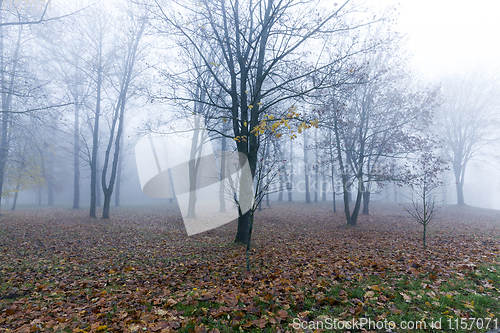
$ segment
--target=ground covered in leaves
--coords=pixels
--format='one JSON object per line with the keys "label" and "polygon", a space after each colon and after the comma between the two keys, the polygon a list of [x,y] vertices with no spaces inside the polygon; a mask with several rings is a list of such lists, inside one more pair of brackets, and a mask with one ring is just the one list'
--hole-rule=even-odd
{"label": "ground covered in leaves", "polygon": [[430,226],[427,250],[421,246],[421,226],[413,222],[400,204],[374,203],[370,216],[361,216],[358,228],[345,227],[342,212],[333,213],[331,203],[307,204],[275,203],[256,214],[250,272],[244,270],[244,247],[233,244],[236,222],[202,234],[186,237],[180,214],[174,205],[113,209],[111,220],[89,219],[85,210],[60,209],[3,211],[0,220],[0,332],[232,332],[236,331],[299,332],[325,331],[460,332],[483,332],[500,327],[500,267],[499,262],[500,212],[469,207],[447,206],[440,208],[436,221]]}

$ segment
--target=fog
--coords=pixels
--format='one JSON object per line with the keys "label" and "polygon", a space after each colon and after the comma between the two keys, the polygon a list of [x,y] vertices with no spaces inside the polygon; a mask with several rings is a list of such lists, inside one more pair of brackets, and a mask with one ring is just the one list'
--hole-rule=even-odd
{"label": "fog", "polygon": [[[0,33],[2,52],[2,153],[0,157],[0,174],[2,185],[2,209],[42,206],[82,209],[105,205],[117,206],[162,204],[175,199],[175,194],[153,199],[143,193],[135,146],[140,139],[162,135],[161,127],[192,114],[202,114],[219,171],[220,182],[224,182],[221,151],[238,151],[247,155],[254,177],[263,169],[265,176],[254,178],[254,186],[268,183],[267,190],[261,193],[262,205],[279,200],[310,201],[337,200],[339,210],[345,188],[355,201],[357,193],[371,192],[371,201],[410,202],[412,194],[410,184],[418,176],[415,170],[423,150],[442,162],[433,176],[441,183],[435,191],[438,203],[451,205],[462,202],[457,186],[463,186],[462,204],[500,210],[500,160],[498,154],[500,114],[500,86],[498,82],[500,51],[497,41],[500,24],[496,17],[500,4],[493,1],[405,1],[401,4],[388,0],[376,5],[342,1],[334,6],[317,1],[324,10],[340,10],[331,20],[307,7],[317,18],[308,20],[306,15],[291,8],[290,14],[307,29],[314,31],[306,42],[298,42],[303,35],[295,30],[289,37],[274,37],[260,63],[257,56],[233,65],[217,43],[215,26],[203,25],[191,30],[191,16],[206,17],[194,7],[175,5],[168,14],[169,5],[165,2],[139,4],[126,1],[70,6],[52,0],[51,7],[25,9],[13,2],[3,1]],[[247,64],[249,78],[244,90],[241,76]],[[326,24],[316,31],[312,26],[324,19]],[[258,79],[264,69],[269,66],[269,76]],[[211,196],[199,193],[199,203]],[[157,163],[162,163],[160,154],[154,153]],[[247,50],[258,50],[252,43]]]}

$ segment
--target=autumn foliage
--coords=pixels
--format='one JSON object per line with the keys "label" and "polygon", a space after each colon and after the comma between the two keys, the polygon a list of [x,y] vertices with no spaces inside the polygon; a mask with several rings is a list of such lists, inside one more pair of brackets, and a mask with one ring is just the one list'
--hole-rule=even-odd
{"label": "autumn foliage", "polygon": [[380,320],[388,319],[397,321],[404,317],[420,320],[422,315],[447,318],[477,317],[490,318],[497,316],[499,291],[498,264],[499,214],[494,211],[451,206],[440,209],[437,214],[439,222],[429,226],[428,247],[425,251],[420,243],[420,227],[396,204],[375,204],[371,216],[361,216],[357,228],[346,227],[341,213],[332,214],[329,204],[283,204],[256,212],[251,272],[244,270],[244,248],[232,243],[237,222],[189,238],[185,233],[180,215],[174,206],[122,208],[109,220],[89,219],[84,211],[56,210],[27,210],[3,214],[0,223],[0,332],[223,332],[244,331],[293,332],[294,317],[306,322],[321,320],[326,316],[348,320],[363,317]]}

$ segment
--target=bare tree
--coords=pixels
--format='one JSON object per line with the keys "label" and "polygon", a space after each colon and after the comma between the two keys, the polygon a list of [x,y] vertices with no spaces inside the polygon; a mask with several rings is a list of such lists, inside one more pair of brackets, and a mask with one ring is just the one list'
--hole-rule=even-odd
{"label": "bare tree", "polygon": [[487,146],[497,142],[500,138],[498,129],[500,125],[500,117],[498,113],[498,103],[500,99],[500,89],[496,73],[486,73],[480,70],[475,70],[464,74],[445,77],[442,83],[444,102],[438,114],[438,130],[442,131],[444,137],[448,155],[451,160],[456,185],[457,205],[465,205],[464,191],[463,191],[466,169],[468,162],[479,154]]}
{"label": "bare tree", "polygon": [[[36,65],[42,61],[38,58],[33,57],[31,52],[38,49],[33,33],[23,25],[0,25],[0,93],[1,97],[0,142],[0,194],[3,190],[5,177],[6,165],[9,159],[11,141],[9,137],[13,126],[17,122],[26,120],[26,117],[36,117],[47,112],[54,107],[60,106],[51,103],[47,93],[47,82],[41,79],[41,72]],[[23,18],[18,14],[12,13],[2,10],[0,14],[0,24],[8,16],[21,22]]]}
{"label": "bare tree", "polygon": [[56,81],[63,91],[64,99],[73,105],[73,124],[67,123],[62,123],[60,142],[67,142],[66,134],[72,132],[73,141],[71,149],[59,144],[60,147],[68,151],[68,153],[73,155],[73,209],[80,209],[80,167],[82,162],[81,149],[81,120],[82,114],[85,110],[85,105],[91,92],[92,86],[90,78],[91,76],[86,65],[86,60],[89,56],[88,51],[89,47],[86,42],[85,38],[82,40],[81,36],[83,36],[78,20],[83,18],[78,15],[75,15],[67,19],[55,22],[49,25],[40,26],[38,30],[38,36],[43,42],[41,46],[45,51],[44,57],[46,64],[46,75],[51,77]]}
{"label": "bare tree", "polygon": [[422,225],[423,229],[423,234],[422,238],[424,249],[427,246],[426,241],[427,230],[428,226],[433,220],[437,211],[435,189],[442,185],[439,179],[445,163],[442,159],[435,157],[432,151],[421,154],[409,174],[407,181],[412,190],[412,194],[411,199],[413,207],[405,210],[413,217],[415,221]]}
{"label": "bare tree", "polygon": [[[259,148],[261,143],[258,135],[252,135],[251,131],[257,127],[265,114],[285,101],[304,96],[324,85],[325,80],[318,80],[312,85],[309,78],[311,74],[321,72],[325,78],[330,74],[328,65],[318,60],[322,54],[309,52],[306,47],[321,44],[320,48],[330,42],[315,37],[345,33],[356,25],[348,25],[344,19],[349,12],[348,1],[344,1],[332,10],[321,6],[318,0],[298,1],[294,0],[276,1],[270,0],[254,2],[247,0],[237,0],[167,1],[155,0],[156,12],[160,13],[159,18],[169,23],[172,29],[167,30],[169,37],[175,34],[178,44],[186,52],[195,52],[203,61],[203,67],[191,66],[188,70],[207,72],[226,97],[218,100],[210,98],[208,103],[219,110],[224,110],[217,118],[221,120],[229,115],[238,151],[248,157],[251,173],[255,175]],[[238,219],[238,230],[234,241],[245,243],[249,242],[250,222],[250,213],[245,213]],[[181,92],[174,98],[180,103],[186,104],[192,102],[192,96]],[[308,54],[311,61],[306,64],[301,55]],[[212,84],[206,84],[205,89],[212,90]]]}
{"label": "bare tree", "polygon": [[2,8],[1,12],[7,12],[15,13],[19,19],[15,20],[14,19],[6,20],[0,19],[0,27],[17,26],[22,26],[39,25],[45,23],[56,21],[82,11],[91,6],[90,5],[80,9],[66,14],[62,14],[51,17],[49,14],[52,10],[52,0],[40,1],[27,1],[5,0],[0,0],[0,8]]}
{"label": "bare tree", "polygon": [[103,105],[106,94],[104,90],[108,81],[112,65],[116,62],[116,45],[117,41],[113,39],[112,32],[110,24],[109,15],[102,7],[93,7],[87,11],[85,15],[79,20],[75,20],[75,24],[82,40],[90,49],[84,56],[81,68],[85,70],[85,75],[89,77],[93,83],[90,101],[94,101],[92,122],[88,123],[92,131],[92,144],[89,151],[90,155],[89,164],[90,162],[90,204],[89,217],[96,217],[98,174],[98,157],[101,116],[103,112]]}
{"label": "bare tree", "polygon": [[[116,179],[118,165],[120,152],[120,146],[124,129],[124,122],[126,105],[129,97],[129,89],[137,73],[135,69],[137,58],[140,53],[140,42],[144,33],[147,21],[147,17],[143,15],[135,16],[134,8],[130,8],[127,14],[128,23],[131,24],[127,28],[125,51],[122,57],[121,72],[121,76],[119,80],[118,99],[115,106],[109,136],[108,144],[105,152],[102,176],[102,186],[104,194],[104,200],[102,218],[109,218],[109,213],[112,195]],[[110,162],[111,161],[111,167],[109,177],[109,182],[107,182],[107,173]],[[109,155],[114,147],[114,152],[113,156]]]}
{"label": "bare tree", "polygon": [[[436,101],[437,91],[415,88],[409,89],[415,84],[405,80],[397,86],[386,85],[387,91],[372,91],[374,80],[361,66],[356,69],[348,69],[348,77],[352,71],[357,77],[355,84],[342,94],[336,91],[336,97],[332,98],[324,110],[332,119],[324,124],[331,128],[334,136],[330,144],[335,145],[337,161],[341,174],[344,198],[344,209],[348,225],[356,225],[363,196],[368,204],[367,185],[373,181],[385,181],[389,179],[387,168],[372,168],[378,163],[387,162],[392,159],[405,157],[412,152],[425,149],[427,141],[423,131],[429,124],[433,109],[437,106]],[[353,185],[357,186],[354,207],[351,213],[349,194]]]}
{"label": "bare tree", "polygon": [[[2,193],[5,175],[5,169],[9,153],[9,143],[8,136],[10,121],[10,111],[12,111],[12,107],[13,99],[16,94],[14,87],[14,83],[18,75],[18,65],[20,57],[20,49],[22,34],[23,32],[21,27],[17,28],[16,40],[14,50],[10,59],[6,59],[7,52],[5,50],[6,29],[0,25],[0,77],[1,109],[2,113],[1,126],[0,149],[0,194]],[[1,195],[0,197],[0,204],[1,202]]]}

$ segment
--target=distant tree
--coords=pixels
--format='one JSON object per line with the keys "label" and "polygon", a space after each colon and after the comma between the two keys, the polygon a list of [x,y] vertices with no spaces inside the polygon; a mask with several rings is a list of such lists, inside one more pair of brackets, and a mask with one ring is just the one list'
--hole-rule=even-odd
{"label": "distant tree", "polygon": [[4,189],[2,193],[2,197],[13,197],[13,203],[11,209],[13,212],[16,208],[19,192],[26,190],[35,189],[46,185],[46,180],[44,174],[43,159],[37,148],[37,143],[24,136],[21,138],[14,138],[14,143],[11,148],[10,158],[6,168],[6,176]]}
{"label": "distant tree", "polygon": [[441,132],[445,139],[446,150],[451,161],[456,185],[457,205],[465,205],[464,191],[463,191],[466,169],[468,162],[494,143],[498,143],[500,139],[500,114],[497,109],[500,102],[500,87],[497,73],[486,73],[480,70],[475,70],[459,75],[447,76],[442,81],[442,90],[444,102],[438,113],[437,122],[437,130]]}
{"label": "distant tree", "polygon": [[[0,79],[1,109],[2,114],[1,125],[0,148],[0,193],[2,193],[5,179],[5,172],[9,154],[10,144],[8,135],[10,126],[10,114],[13,110],[13,99],[17,94],[15,82],[20,79],[19,70],[19,62],[21,57],[20,53],[21,49],[21,40],[23,36],[23,32],[21,27],[17,27],[17,34],[14,30],[14,40],[7,38],[7,28],[0,25]],[[11,45],[11,50],[8,49]]]}
{"label": "distant tree", "polygon": [[333,212],[337,212],[336,203],[336,185],[335,187],[337,177],[334,164],[337,161],[335,140],[333,142],[332,128],[327,128],[327,136],[324,144],[327,149],[326,150],[327,153],[325,157],[326,163],[328,163],[330,168],[331,172],[329,176],[331,179],[331,184],[333,207]]}
{"label": "distant tree", "polygon": [[51,17],[49,15],[52,10],[52,0],[40,1],[30,1],[30,2],[11,0],[0,0],[0,7],[3,12],[9,12],[17,16],[17,19],[0,20],[0,27],[19,26],[23,26],[40,25],[44,23],[53,22],[72,15],[89,7],[87,7],[73,11],[67,14],[62,14]]}
{"label": "distant tree", "polygon": [[84,18],[85,25],[81,28],[82,34],[90,48],[89,54],[85,61],[86,69],[94,84],[93,89],[94,94],[92,98],[95,102],[93,110],[94,114],[92,128],[92,139],[90,165],[91,174],[90,181],[90,193],[91,191],[89,216],[96,218],[98,170],[98,157],[100,126],[100,121],[102,109],[104,84],[111,66],[114,64],[116,51],[114,43],[109,43],[111,36],[110,22],[108,16],[102,8],[94,8]]}
{"label": "distant tree", "polygon": [[[90,202],[89,217],[97,217],[96,212],[100,182],[99,171],[100,167],[98,163],[100,138],[105,135],[106,128],[101,127],[102,117],[112,123],[107,117],[113,118],[117,104],[111,104],[116,94],[113,90],[116,85],[120,88],[120,83],[113,82],[116,67],[118,59],[119,43],[123,41],[118,36],[115,29],[111,25],[111,12],[102,5],[98,5],[88,9],[79,19],[73,21],[75,33],[79,33],[74,37],[87,46],[87,50],[83,53],[79,68],[83,71],[91,86],[90,94],[86,101],[86,107],[91,110],[91,115],[83,115],[82,123],[84,123],[89,127],[91,132],[92,142],[80,141],[88,156],[82,158],[87,159],[90,165]],[[85,134],[80,130],[81,136]]]}
{"label": "distant tree", "polygon": [[67,135],[72,134],[73,143],[67,148],[61,144],[58,145],[72,155],[73,159],[73,209],[80,209],[80,181],[82,158],[81,143],[82,137],[81,118],[92,90],[91,78],[85,66],[89,48],[79,25],[80,16],[76,15],[70,18],[39,27],[37,35],[42,41],[41,45],[45,62],[45,75],[52,77],[62,91],[63,99],[72,104],[73,122],[62,122],[59,137],[60,142],[68,142]]}
{"label": "distant tree", "polygon": [[[374,181],[385,181],[389,180],[388,166],[391,159],[406,158],[410,153],[426,149],[427,143],[423,130],[429,126],[433,110],[437,105],[437,90],[419,89],[411,81],[401,82],[399,86],[388,85],[385,91],[367,94],[367,90],[371,90],[372,78],[364,72],[362,67],[357,68],[357,83],[342,95],[334,91],[335,96],[322,110],[325,114],[322,118],[332,119],[324,122],[324,126],[331,128],[333,133],[331,144],[335,147],[338,167],[341,174],[344,198],[344,210],[346,215],[347,223],[354,226],[357,222],[363,196],[367,205],[369,199],[366,195],[367,191],[367,185]],[[350,210],[349,192],[355,184],[356,193],[353,211]],[[382,164],[383,161],[387,167],[373,168],[377,163]],[[371,106],[375,101],[377,106]]]}
{"label": "distant tree", "polygon": [[[1,99],[0,114],[0,193],[4,191],[5,175],[6,169],[9,158],[12,139],[13,126],[25,122],[30,118],[40,118],[51,109],[63,105],[51,102],[52,94],[47,93],[50,88],[49,81],[42,77],[40,69],[43,60],[35,55],[39,49],[33,32],[23,24],[0,24],[0,95]],[[0,23],[10,19],[22,22],[23,18],[19,13],[2,10],[0,14]]]}
{"label": "distant tree", "polygon": [[[126,24],[125,38],[123,46],[123,53],[119,59],[117,59],[117,64],[120,70],[118,74],[119,79],[117,92],[118,96],[114,109],[109,135],[108,144],[105,153],[101,180],[104,194],[104,200],[102,218],[109,218],[109,213],[111,201],[111,197],[114,189],[121,149],[122,138],[124,130],[124,122],[126,105],[129,98],[131,86],[137,74],[137,60],[140,52],[144,50],[139,46],[144,34],[147,21],[147,17],[136,8],[129,8],[125,16]],[[109,180],[107,180],[108,172],[109,170]],[[112,157],[111,154],[112,150],[114,150]],[[110,169],[107,168],[111,165]]]}

